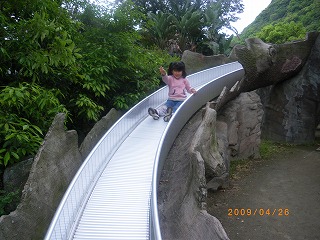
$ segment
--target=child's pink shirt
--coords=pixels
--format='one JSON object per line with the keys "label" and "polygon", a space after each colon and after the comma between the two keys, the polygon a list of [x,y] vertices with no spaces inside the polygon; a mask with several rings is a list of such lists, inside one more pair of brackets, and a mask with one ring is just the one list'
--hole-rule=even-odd
{"label": "child's pink shirt", "polygon": [[187,97],[186,92],[191,93],[191,87],[189,81],[185,78],[182,77],[178,79],[171,75],[163,75],[162,78],[163,81],[167,84],[169,88],[169,94],[168,92],[169,99],[168,97],[169,100],[180,101],[184,101],[186,98]]}

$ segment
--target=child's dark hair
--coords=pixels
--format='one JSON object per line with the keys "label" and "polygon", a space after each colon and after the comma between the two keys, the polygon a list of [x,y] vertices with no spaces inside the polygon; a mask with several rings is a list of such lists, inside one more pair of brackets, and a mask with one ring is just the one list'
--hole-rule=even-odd
{"label": "child's dark hair", "polygon": [[185,78],[187,76],[184,62],[180,61],[178,62],[171,62],[169,65],[168,71],[168,75],[173,75],[173,70],[178,71],[182,71],[182,77]]}

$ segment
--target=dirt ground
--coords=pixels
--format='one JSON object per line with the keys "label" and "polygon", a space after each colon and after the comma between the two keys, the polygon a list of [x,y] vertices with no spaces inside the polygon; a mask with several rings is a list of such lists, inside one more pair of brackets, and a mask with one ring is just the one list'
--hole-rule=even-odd
{"label": "dirt ground", "polygon": [[318,145],[311,146],[281,146],[278,152],[264,159],[254,160],[248,160],[245,164],[240,164],[232,177],[228,188],[208,193],[208,212],[219,219],[231,240],[311,240],[320,239],[320,151],[316,151]]}

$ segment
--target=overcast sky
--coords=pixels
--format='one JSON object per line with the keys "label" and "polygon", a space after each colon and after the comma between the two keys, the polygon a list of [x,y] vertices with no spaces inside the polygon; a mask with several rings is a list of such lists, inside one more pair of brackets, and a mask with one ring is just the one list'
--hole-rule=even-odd
{"label": "overcast sky", "polygon": [[257,16],[271,3],[271,0],[243,0],[244,8],[244,12],[238,16],[241,18],[235,23],[234,23],[231,25],[237,29],[240,34],[244,28],[254,21]]}

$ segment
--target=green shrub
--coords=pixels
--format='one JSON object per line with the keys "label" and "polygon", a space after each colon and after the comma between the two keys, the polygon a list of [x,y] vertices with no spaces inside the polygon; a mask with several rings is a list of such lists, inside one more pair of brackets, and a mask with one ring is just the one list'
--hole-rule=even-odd
{"label": "green shrub", "polygon": [[4,191],[0,191],[0,216],[8,214],[15,209],[18,204],[20,200],[20,196],[19,191],[16,191],[7,193]]}
{"label": "green shrub", "polygon": [[307,32],[305,27],[300,23],[296,23],[292,21],[292,22],[289,23],[285,22],[280,22],[274,25],[268,25],[264,27],[263,27],[261,31],[257,33],[257,37],[261,38],[264,42],[275,43],[279,44],[292,41],[297,40],[305,39],[306,33]]}
{"label": "green shrub", "polygon": [[0,136],[2,137],[0,149],[0,164],[6,166],[10,163],[18,162],[24,156],[30,155],[34,155],[37,151],[42,141],[42,132],[40,128],[36,126],[31,124],[27,119],[21,118],[14,114],[10,114],[0,118]]}
{"label": "green shrub", "polygon": [[57,97],[60,93],[54,89],[50,90],[47,90],[35,84],[21,83],[17,87],[7,86],[0,91],[0,164],[6,166],[9,164],[20,161],[24,156],[33,155],[36,153],[43,139],[43,132],[47,131],[55,115],[59,112],[67,112],[63,105],[61,105]]}

